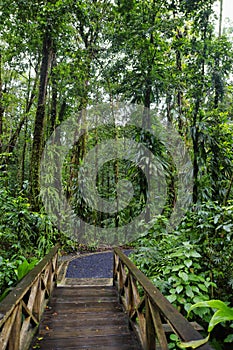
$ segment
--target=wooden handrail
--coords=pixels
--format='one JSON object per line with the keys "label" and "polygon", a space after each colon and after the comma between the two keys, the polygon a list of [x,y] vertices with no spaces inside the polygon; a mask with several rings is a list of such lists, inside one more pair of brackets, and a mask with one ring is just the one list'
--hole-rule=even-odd
{"label": "wooden handrail", "polygon": [[[202,339],[201,335],[178,311],[163,295],[152,283],[129,259],[119,248],[114,248],[113,284],[117,286],[120,300],[128,314],[131,326],[137,334],[144,350],[148,350],[155,349],[168,350],[168,343],[164,323],[168,324],[174,332],[183,341],[188,341]],[[198,350],[213,350],[208,343],[199,347]]]}
{"label": "wooden handrail", "polygon": [[0,303],[0,350],[25,350],[29,348],[32,338],[36,331],[44,309],[56,282],[57,274],[58,246],[54,246],[39,264],[35,266]]}

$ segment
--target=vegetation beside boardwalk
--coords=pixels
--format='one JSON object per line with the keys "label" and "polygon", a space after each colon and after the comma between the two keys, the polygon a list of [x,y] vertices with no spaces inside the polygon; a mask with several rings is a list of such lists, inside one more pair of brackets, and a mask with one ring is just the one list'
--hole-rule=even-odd
{"label": "vegetation beside boardwalk", "polygon": [[[110,215],[100,210],[92,210],[89,204],[95,200],[88,197],[89,203],[83,200],[79,185],[84,156],[96,146],[110,139],[115,141],[131,139],[147,148],[161,166],[167,187],[165,203],[161,215],[148,218],[145,230],[133,244],[135,250],[134,261],[151,279],[177,308],[186,315],[191,304],[215,298],[225,302],[232,307],[233,293],[233,245],[232,241],[233,223],[233,92],[232,72],[233,62],[232,25],[230,21],[223,23],[221,9],[217,16],[213,9],[216,3],[224,4],[224,0],[171,0],[167,1],[131,0],[113,1],[103,0],[65,0],[31,1],[6,0],[0,6],[0,285],[1,298],[56,243],[60,241],[63,251],[97,249],[101,237],[96,235],[86,248],[82,242],[74,241],[55,226],[53,218],[48,215],[41,200],[40,175],[41,157],[47,141],[58,126],[87,107],[100,104],[112,106],[121,102],[142,105],[148,111],[156,111],[166,126],[169,122],[181,139],[190,156],[193,173],[193,184],[189,209],[179,224],[171,233],[166,228],[176,200],[178,187],[176,166],[165,144],[145,128],[119,125],[116,120],[110,125],[98,125],[98,121],[75,143],[66,156],[61,170],[62,184],[67,202],[84,221],[99,227],[111,228],[124,226],[136,218],[146,206],[149,186],[142,168],[125,159],[113,159],[102,165],[96,178],[96,189],[101,197],[109,201],[117,201],[118,185],[123,179],[131,183],[134,193],[130,203],[124,209]],[[224,340],[232,341],[232,322],[228,322],[217,326],[212,339],[217,350],[230,348]],[[192,314],[207,325],[211,314],[210,310],[198,308]],[[59,214],[59,188],[48,188],[53,199],[51,206]],[[47,162],[45,167],[54,169],[53,162]],[[124,185],[122,190],[128,197],[129,189]],[[51,156],[55,163],[57,154]]]}

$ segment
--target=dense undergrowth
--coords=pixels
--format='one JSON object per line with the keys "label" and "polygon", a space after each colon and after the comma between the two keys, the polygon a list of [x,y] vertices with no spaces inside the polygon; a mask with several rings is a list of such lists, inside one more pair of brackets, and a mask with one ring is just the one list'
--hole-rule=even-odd
{"label": "dense undergrowth", "polygon": [[17,282],[41,260],[54,244],[59,243],[68,250],[74,248],[75,244],[68,239],[56,229],[47,215],[42,212],[39,213],[31,211],[29,201],[21,194],[14,197],[7,189],[1,189],[0,192],[0,300],[4,298],[5,296]]}
{"label": "dense undergrowth", "polygon": [[[225,302],[229,306],[233,307],[233,265],[232,254],[233,256],[232,225],[233,205],[225,206],[220,206],[214,202],[209,202],[202,205],[197,206],[187,213],[177,229],[170,234],[166,229],[167,219],[162,216],[154,220],[153,225],[135,244],[135,252],[132,258],[136,264],[151,280],[177,309],[186,316],[192,304],[213,299],[219,299]],[[226,322],[220,324],[214,331],[211,337],[212,345],[217,349],[230,349],[232,345],[232,331],[233,323]],[[194,320],[202,324],[206,330],[213,312],[208,308],[196,308],[189,319]]]}
{"label": "dense undergrowth", "polygon": [[[165,216],[158,217],[148,224],[148,229],[134,244],[134,253],[132,258],[135,263],[152,281],[168,299],[185,317],[194,303],[216,299],[222,300],[231,307],[233,306],[233,262],[232,257],[233,253],[232,228],[233,205],[221,206],[211,201],[207,203],[193,207],[184,217],[179,226],[172,232],[167,231],[167,220]],[[5,189],[1,189],[0,195],[0,301],[11,289],[49,250],[56,243],[60,243],[67,252],[78,247],[55,229],[48,216],[44,213],[31,212],[29,203],[23,195],[13,196]],[[232,333],[233,322],[226,322],[218,325],[211,336],[212,345],[218,350],[229,349],[233,340]],[[206,307],[194,309],[189,320],[195,320],[207,328],[212,315],[211,309]],[[170,342],[171,349],[176,347],[175,342]]]}

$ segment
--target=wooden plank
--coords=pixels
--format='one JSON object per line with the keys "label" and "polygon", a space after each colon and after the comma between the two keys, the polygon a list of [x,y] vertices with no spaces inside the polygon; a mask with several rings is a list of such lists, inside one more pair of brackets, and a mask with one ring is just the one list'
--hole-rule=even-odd
{"label": "wooden plank", "polygon": [[[45,315],[43,319],[43,324],[46,327],[52,328],[54,324],[57,329],[65,327],[81,328],[93,326],[94,321],[99,327],[106,326],[106,320],[108,319],[109,315],[110,314],[105,313],[101,313],[101,315],[100,316],[96,315],[79,315],[79,317],[73,318],[69,317],[69,315],[62,315],[54,313],[56,314]],[[115,326],[119,326],[124,325],[127,329],[128,325],[128,321],[123,312],[111,315],[111,321],[114,325]],[[108,323],[107,321],[107,325],[108,327]]]}
{"label": "wooden plank", "polygon": [[113,279],[111,278],[67,278],[63,279],[62,283],[58,284],[60,286],[101,286],[112,286],[113,284]]}
{"label": "wooden plank", "polygon": [[[203,331],[204,329],[203,327],[196,322],[189,322],[192,326],[192,327],[198,331]],[[170,325],[168,324],[163,324],[163,328],[166,334],[167,333],[174,333],[174,332]]]}
{"label": "wooden plank", "polygon": [[49,305],[51,306],[56,303],[57,304],[61,303],[62,304],[79,303],[79,304],[84,303],[92,302],[93,303],[112,302],[116,302],[116,295],[112,295],[100,296],[97,295],[85,297],[84,295],[80,296],[76,296],[76,298],[71,298],[73,297],[67,294],[66,297],[62,296],[61,297],[57,296],[52,300],[52,303],[54,303]]}
{"label": "wooden plank", "polygon": [[117,301],[117,294],[114,287],[98,287],[59,287],[55,288],[54,293],[47,308],[44,313],[37,337],[42,341],[35,339],[31,347],[38,345],[41,350],[46,349],[107,349],[111,350],[116,349],[140,350],[141,347],[132,331],[128,327],[128,316],[123,312],[122,307]]}
{"label": "wooden plank", "polygon": [[[72,338],[66,339],[68,338],[60,339],[47,339],[45,343],[43,340],[35,342],[40,350],[47,350],[51,349],[56,350],[79,350],[83,349],[94,350],[98,349],[99,350],[141,350],[137,342],[132,342],[132,339],[127,336],[123,336],[119,334],[120,335],[114,335],[111,337],[90,337],[88,340],[84,338]],[[32,346],[29,350],[34,350]]]}
{"label": "wooden plank", "polygon": [[88,286],[80,286],[76,287],[56,287],[53,293],[53,298],[57,296],[67,296],[71,297],[72,295],[76,298],[82,296],[84,296],[88,298],[90,296],[97,296],[95,295],[102,296],[107,296],[112,295],[116,297],[118,292],[114,289],[116,288],[109,287],[103,286],[105,287],[100,286],[96,287]]}
{"label": "wooden plank", "polygon": [[[78,287],[74,289],[76,290],[69,288],[65,289],[65,288],[61,288],[61,291],[57,292],[57,288],[53,294],[53,298],[57,298],[55,297],[62,298],[66,298],[67,296],[70,298],[75,299],[73,300],[83,297],[88,297],[86,298],[93,297],[93,298],[99,296],[97,297],[105,296],[107,297],[114,296],[116,299],[117,295],[116,291],[110,290],[93,289],[89,288],[89,290]],[[64,289],[64,293],[62,290]]]}
{"label": "wooden plank", "polygon": [[95,322],[95,323],[87,325],[88,324],[84,323],[77,328],[67,325],[63,325],[63,327],[53,327],[49,328],[48,325],[43,329],[40,330],[40,336],[44,337],[45,336],[52,338],[52,337],[58,339],[62,338],[79,337],[88,339],[90,337],[96,337],[105,336],[109,337],[113,335],[128,335],[129,331],[127,328],[127,324],[123,323],[116,325],[112,324],[112,320],[107,317],[104,324],[100,325]]}
{"label": "wooden plank", "polygon": [[[113,313],[117,311],[122,311],[121,306],[116,303],[112,304],[112,302],[111,302],[107,304],[109,305],[102,305],[104,304],[99,305],[97,304],[93,305],[89,304],[76,304],[72,303],[67,306],[64,306],[68,304],[67,302],[65,305],[60,304],[54,308],[60,315],[65,313],[67,314],[74,315],[84,313],[91,313],[104,312]],[[106,304],[108,303],[103,303]]]}

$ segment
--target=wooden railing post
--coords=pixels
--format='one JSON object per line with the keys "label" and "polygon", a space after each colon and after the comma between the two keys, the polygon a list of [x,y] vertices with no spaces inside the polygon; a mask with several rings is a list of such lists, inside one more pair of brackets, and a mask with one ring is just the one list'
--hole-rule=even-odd
{"label": "wooden railing post", "polygon": [[22,306],[20,302],[19,304],[15,309],[16,315],[11,331],[11,336],[9,340],[9,350],[18,350],[20,346],[20,331],[21,325],[22,319],[21,321],[22,313]]}

